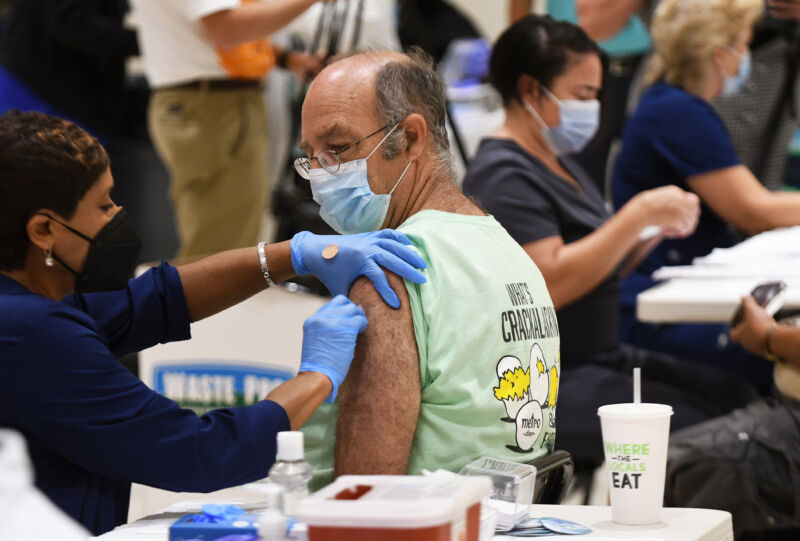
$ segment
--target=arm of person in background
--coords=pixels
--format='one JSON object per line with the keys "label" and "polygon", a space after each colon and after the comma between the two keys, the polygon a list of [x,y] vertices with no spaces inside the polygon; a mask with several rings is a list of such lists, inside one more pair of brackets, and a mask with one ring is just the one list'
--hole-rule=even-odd
{"label": "arm of person in background", "polygon": [[765,356],[770,352],[781,360],[800,367],[800,327],[789,326],[777,324],[773,318],[759,305],[751,295],[742,298],[742,304],[744,308],[744,317],[741,323],[730,331],[731,339],[740,344],[749,351],[757,355]]}
{"label": "arm of person in background", "polygon": [[365,332],[359,337],[350,371],[341,388],[339,399],[339,411],[336,438],[334,474],[388,474],[405,475],[421,404],[421,390],[418,353],[407,292],[402,281],[397,276],[389,274],[390,282],[401,296],[401,309],[392,311],[378,296],[366,280],[360,279],[353,284],[350,295],[352,300],[363,308],[370,323]]}
{"label": "arm of person in background", "polygon": [[532,0],[509,0],[508,10],[509,12],[509,25],[514,23],[523,17],[531,13],[532,5]]}
{"label": "arm of person in background", "polygon": [[[667,186],[643,192],[627,203],[600,228],[580,240],[565,244],[561,236],[548,237],[522,246],[536,263],[545,278],[554,306],[559,309],[581,298],[603,282],[639,244],[639,234],[646,226],[661,226],[667,236],[682,237],[691,234],[695,229],[699,213],[699,200],[696,195],[686,192],[675,186]],[[645,247],[652,249],[654,245],[652,241],[645,241]]]}
{"label": "arm of person in background", "polygon": [[800,224],[800,193],[778,192],[771,192],[762,185],[746,166],[742,165],[733,166],[689,177],[687,182],[689,187],[716,213],[723,219],[741,231],[751,235],[776,228]]}
{"label": "arm of person in background", "polygon": [[243,3],[237,7],[212,13],[201,18],[201,23],[215,45],[224,49],[232,48],[243,43],[264,38],[285,26],[305,11],[318,0],[272,0],[268,2],[253,2]]}
{"label": "arm of person in background", "polygon": [[104,13],[104,6],[108,3],[100,0],[51,0],[43,3],[42,10],[47,33],[56,43],[68,49],[90,58],[104,59],[115,58],[124,58],[138,54],[139,50],[136,32],[123,26],[121,18],[112,17]]}
{"label": "arm of person in background", "polygon": [[800,20],[800,0],[767,0],[767,7],[770,14],[774,17],[792,20]]}
{"label": "arm of person in background", "polygon": [[294,74],[297,79],[303,82],[309,81],[314,78],[319,71],[324,67],[323,64],[324,57],[319,55],[314,54],[299,50],[288,50],[274,44],[273,47],[278,66],[289,71]]}
{"label": "arm of person in background", "polygon": [[691,234],[693,230],[687,233],[683,232],[672,234],[665,234],[663,231],[650,238],[639,240],[636,245],[625,257],[619,270],[619,275],[623,278],[627,276],[636,269],[660,242],[666,238],[682,238]]}
{"label": "arm of person in background", "polygon": [[594,40],[601,41],[613,37],[628,24],[630,17],[645,6],[647,0],[575,0],[579,26]]}

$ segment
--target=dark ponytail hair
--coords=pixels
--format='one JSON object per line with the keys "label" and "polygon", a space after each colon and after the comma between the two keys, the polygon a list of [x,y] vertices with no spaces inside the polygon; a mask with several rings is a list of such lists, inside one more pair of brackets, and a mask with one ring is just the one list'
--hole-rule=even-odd
{"label": "dark ponytail hair", "polygon": [[554,79],[567,70],[572,55],[595,54],[602,59],[604,55],[596,43],[577,25],[567,22],[554,20],[550,16],[528,15],[520,20],[504,31],[495,44],[490,60],[489,73],[490,83],[500,94],[506,106],[514,99],[519,99],[517,88],[520,77],[525,74],[530,76],[546,87],[550,87]]}

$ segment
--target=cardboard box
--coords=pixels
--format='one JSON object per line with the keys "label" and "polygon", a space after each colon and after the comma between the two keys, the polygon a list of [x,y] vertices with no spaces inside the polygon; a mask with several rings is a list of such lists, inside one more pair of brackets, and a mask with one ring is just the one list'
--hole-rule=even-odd
{"label": "cardboard box", "polygon": [[247,535],[258,536],[258,516],[251,514],[242,514],[227,520],[216,522],[198,522],[198,517],[206,517],[201,514],[191,514],[183,517],[171,525],[169,529],[169,541],[184,541],[191,540],[214,541],[229,535]]}

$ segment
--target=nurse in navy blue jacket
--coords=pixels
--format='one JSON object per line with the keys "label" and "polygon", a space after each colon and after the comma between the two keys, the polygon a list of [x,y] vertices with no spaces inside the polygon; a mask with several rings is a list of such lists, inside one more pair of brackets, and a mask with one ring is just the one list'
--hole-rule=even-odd
{"label": "nurse in navy blue jacket", "polygon": [[661,266],[690,265],[694,258],[706,255],[717,247],[729,247],[737,241],[736,231],[749,235],[779,227],[800,224],[800,194],[767,191],[741,162],[724,124],[710,103],[716,96],[733,94],[747,82],[750,69],[749,45],[753,23],[763,10],[763,0],[660,0],[651,28],[655,50],[648,77],[651,84],[625,128],[622,148],[613,173],[614,206],[619,208],[643,191],[672,184],[696,193],[702,202],[702,212],[695,234],[683,239],[667,239],[654,249],[622,284],[621,341],[687,358],[692,358],[735,371],[749,378],[764,391],[771,385],[771,367],[728,340],[728,325],[673,324],[655,325],[637,322],[635,312],[637,294],[655,284],[650,275]]}
{"label": "nurse in navy blue jacket", "polygon": [[[370,278],[390,305],[400,305],[378,264],[416,282],[425,281],[413,266],[424,267],[424,262],[406,246],[408,239],[392,231],[330,238],[302,232],[289,242],[230,251],[176,268],[165,263],[128,282],[140,245],[123,212],[109,197],[113,184],[107,155],[98,142],[72,123],[38,113],[13,112],[0,116],[0,426],[18,430],[27,437],[38,486],[56,505],[97,535],[126,521],[131,483],[135,482],[174,491],[211,491],[263,478],[276,457],[276,432],[299,428],[325,399],[333,398],[350,365],[356,338],[367,324],[363,311],[341,294],[305,322],[300,373],[253,406],[216,410],[200,417],[149,389],[118,362],[116,357],[161,343],[190,338],[190,323],[218,312],[291,275],[314,273],[335,293],[346,294],[354,278],[362,274]],[[270,357],[270,344],[263,343],[264,357]]]}

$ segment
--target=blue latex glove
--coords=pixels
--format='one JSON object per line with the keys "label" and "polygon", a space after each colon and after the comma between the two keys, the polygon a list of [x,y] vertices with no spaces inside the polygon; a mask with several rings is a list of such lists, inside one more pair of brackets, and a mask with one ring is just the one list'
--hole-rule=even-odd
{"label": "blue latex glove", "polygon": [[331,402],[335,400],[339,387],[346,376],[353,358],[357,336],[366,328],[367,320],[363,310],[343,295],[338,295],[305,321],[301,360],[299,372],[317,372],[325,375],[332,381],[333,391],[325,401]]}
{"label": "blue latex glove", "polygon": [[201,507],[202,513],[194,516],[193,523],[214,523],[227,522],[232,523],[240,516],[246,513],[244,509],[238,506],[225,504],[206,504]]}
{"label": "blue latex glove", "polygon": [[[371,281],[382,298],[393,308],[399,308],[401,302],[389,284],[382,267],[414,283],[423,283],[427,280],[416,268],[426,268],[426,263],[410,246],[411,242],[405,235],[390,229],[385,229],[381,231],[348,235],[316,235],[309,232],[300,232],[291,239],[291,261],[295,271],[300,275],[313,274],[323,282],[333,295],[347,295],[353,282],[358,276],[363,275]],[[323,249],[330,244],[338,244],[338,253],[334,258],[325,260],[322,255]]]}

